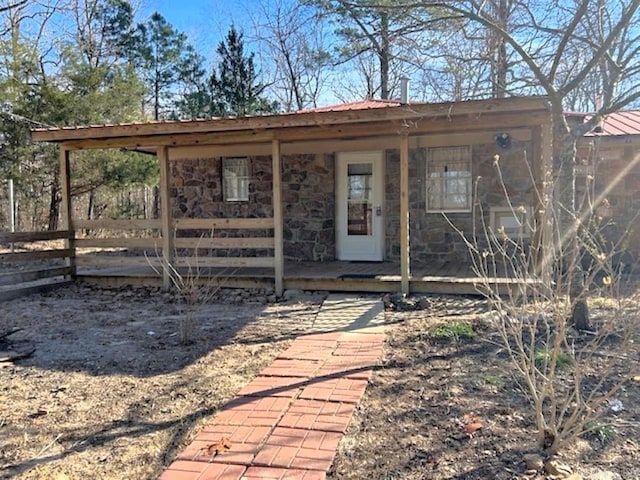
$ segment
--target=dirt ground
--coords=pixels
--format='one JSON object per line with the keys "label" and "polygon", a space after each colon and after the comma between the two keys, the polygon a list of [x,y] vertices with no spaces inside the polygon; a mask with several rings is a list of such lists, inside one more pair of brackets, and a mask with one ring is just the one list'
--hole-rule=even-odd
{"label": "dirt ground", "polygon": [[197,313],[193,344],[186,346],[180,345],[177,327],[182,308],[173,296],[150,289],[128,289],[102,290],[78,285],[41,295],[34,295],[0,304],[0,332],[18,328],[22,329],[9,337],[16,347],[36,347],[33,356],[11,363],[0,363],[0,478],[31,479],[137,479],[154,478],[168,465],[198,427],[284,349],[293,337],[313,322],[322,298],[309,296],[286,303],[269,305],[251,304],[253,297],[248,291],[244,305],[222,303],[206,305]]}
{"label": "dirt ground", "polygon": [[[333,480],[353,480],[365,478],[380,480],[432,480],[541,479],[565,478],[526,471],[523,455],[536,452],[533,409],[525,396],[504,349],[488,340],[494,332],[487,326],[484,302],[435,296],[428,310],[387,314],[397,321],[389,330],[384,363],[374,376],[341,444],[329,476]],[[636,377],[616,397],[623,409],[617,412],[605,406],[597,430],[579,439],[572,447],[558,455],[557,460],[575,473],[571,480],[589,479],[640,480],[640,377]],[[442,340],[433,337],[439,326],[452,323],[464,323],[473,326],[477,336],[469,341]],[[638,375],[640,334],[636,334],[634,351],[629,353],[633,368]],[[594,301],[591,310],[594,318],[609,314]],[[468,424],[476,423],[481,428],[465,430]]]}
{"label": "dirt ground", "polygon": [[[0,363],[0,474],[1,478],[66,480],[83,478],[136,479],[155,478],[206,420],[279,353],[293,337],[313,323],[323,295],[308,295],[285,303],[266,305],[249,303],[263,296],[247,291],[242,305],[227,302],[240,296],[221,293],[218,304],[205,305],[198,313],[193,344],[180,346],[177,328],[181,307],[174,297],[149,288],[102,290],[78,285],[0,304],[0,332],[15,328],[23,329],[8,337],[17,345],[36,347],[33,356],[11,363]],[[487,340],[486,307],[482,300],[434,296],[427,298],[424,311],[387,312],[389,327],[384,361],[374,375],[344,439],[328,478],[335,480],[370,479],[374,480],[524,479],[523,455],[534,449],[533,413],[502,350]],[[584,437],[559,459],[584,475],[606,470],[628,480],[640,478],[640,384],[632,381],[617,397],[624,408],[604,411],[602,432]],[[468,342],[432,341],[434,328],[452,321],[471,324],[478,335]],[[470,418],[483,426],[469,435],[463,431]],[[637,350],[630,355],[638,364]]]}

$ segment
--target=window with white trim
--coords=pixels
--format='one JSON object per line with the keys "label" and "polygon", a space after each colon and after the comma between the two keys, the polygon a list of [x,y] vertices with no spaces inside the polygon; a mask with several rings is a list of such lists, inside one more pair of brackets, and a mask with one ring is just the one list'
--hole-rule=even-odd
{"label": "window with white trim", "polygon": [[248,201],[249,197],[249,162],[247,157],[222,158],[222,167],[223,197],[224,201],[231,202]]}
{"label": "window with white trim", "polygon": [[428,148],[427,153],[426,188],[427,212],[471,212],[472,198],[471,146],[459,146],[457,147],[446,147]]}

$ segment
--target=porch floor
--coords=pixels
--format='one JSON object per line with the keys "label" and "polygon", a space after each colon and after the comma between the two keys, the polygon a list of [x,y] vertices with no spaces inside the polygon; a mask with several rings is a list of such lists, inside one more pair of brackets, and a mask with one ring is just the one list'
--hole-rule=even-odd
{"label": "porch floor", "polygon": [[[284,270],[284,289],[321,290],[340,292],[392,292],[401,290],[400,264],[392,262],[364,262],[332,261],[330,262],[286,262]],[[476,276],[469,264],[462,262],[444,262],[426,267],[412,270],[410,278],[410,291],[418,293],[461,294],[479,294],[478,290],[485,281]],[[115,286],[131,284],[161,286],[162,278],[150,267],[138,267],[106,267],[100,268],[78,267],[77,274],[79,279],[87,282]],[[274,283],[273,270],[268,268],[244,268],[200,268],[198,274],[199,280],[203,283],[240,288],[273,287]],[[507,293],[522,281],[503,275],[487,280],[491,285],[497,287],[501,293]]]}

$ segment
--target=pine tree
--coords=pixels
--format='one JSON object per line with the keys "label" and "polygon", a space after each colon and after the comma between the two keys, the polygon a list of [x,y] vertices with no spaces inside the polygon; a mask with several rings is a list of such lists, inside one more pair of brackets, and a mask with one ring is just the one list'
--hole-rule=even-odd
{"label": "pine tree", "polygon": [[209,82],[211,97],[211,114],[215,116],[242,116],[276,112],[278,108],[277,102],[272,102],[262,96],[266,86],[259,82],[254,63],[254,53],[246,54],[244,50],[243,34],[232,25],[225,40],[221,42],[216,50],[220,57],[220,62],[212,74]]}
{"label": "pine tree", "polygon": [[176,30],[162,15],[156,12],[151,17],[147,23],[139,25],[137,37],[139,54],[138,58],[139,66],[146,84],[154,119],[158,119],[174,115],[173,109],[176,90],[180,87],[190,83],[197,82],[204,73],[201,66],[202,58],[189,43],[185,34]]}

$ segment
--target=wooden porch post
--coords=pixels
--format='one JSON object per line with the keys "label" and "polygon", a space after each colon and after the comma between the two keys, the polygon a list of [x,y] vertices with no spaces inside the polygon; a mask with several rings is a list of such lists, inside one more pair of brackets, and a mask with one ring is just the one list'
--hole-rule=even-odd
{"label": "wooden porch post", "polygon": [[71,250],[70,257],[65,259],[65,265],[72,268],[71,278],[76,278],[76,265],[75,258],[76,254],[74,241],[75,235],[72,218],[71,194],[70,189],[70,152],[64,145],[60,145],[59,158],[60,163],[59,168],[61,200],[61,222],[60,229],[70,231],[69,236],[64,241],[64,248]]}
{"label": "wooden porch post", "polygon": [[400,139],[400,241],[401,263],[401,292],[406,295],[410,293],[410,286],[409,282],[410,274],[410,241],[409,218],[409,207],[408,203],[409,193],[409,174],[408,170],[409,158],[409,147],[408,134],[402,133]]}
{"label": "wooden porch post", "polygon": [[165,291],[170,289],[171,285],[171,279],[168,266],[171,265],[174,259],[174,237],[172,227],[172,223],[170,205],[170,201],[169,174],[170,176],[168,153],[168,147],[164,146],[159,148],[157,156],[158,156],[160,172],[160,190],[161,216],[162,249],[163,275],[163,288]]}
{"label": "wooden porch post", "polygon": [[283,214],[282,203],[281,180],[281,152],[279,140],[275,139],[272,142],[272,183],[273,193],[272,197],[273,207],[274,231],[274,265],[275,293],[279,298],[283,293],[284,265],[283,242]]}

